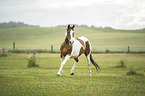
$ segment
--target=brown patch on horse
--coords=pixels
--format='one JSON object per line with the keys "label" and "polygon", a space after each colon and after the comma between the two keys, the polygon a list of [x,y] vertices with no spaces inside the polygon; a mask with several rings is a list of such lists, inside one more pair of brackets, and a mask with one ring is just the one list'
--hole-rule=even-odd
{"label": "brown patch on horse", "polygon": [[83,41],[77,37],[76,39],[83,45],[84,48],[85,46],[85,45]]}
{"label": "brown patch on horse", "polygon": [[84,50],[83,47],[80,48],[79,56],[83,53],[86,51]]}
{"label": "brown patch on horse", "polygon": [[66,30],[68,31],[66,32],[69,32],[73,29],[70,28]]}
{"label": "brown patch on horse", "polygon": [[67,34],[66,39],[67,37],[69,41],[71,38],[70,33],[71,29],[67,29]]}
{"label": "brown patch on horse", "polygon": [[72,45],[68,43],[70,42],[66,39],[65,40],[62,44],[60,48],[61,53],[61,57],[65,57],[68,53],[70,55],[72,51]]}
{"label": "brown patch on horse", "polygon": [[79,56],[86,51],[85,50],[83,47],[85,47],[84,41],[83,41],[77,37],[76,39],[84,46],[80,48]]}
{"label": "brown patch on horse", "polygon": [[90,52],[90,48],[89,41],[85,42],[86,44],[85,55],[87,56]]}

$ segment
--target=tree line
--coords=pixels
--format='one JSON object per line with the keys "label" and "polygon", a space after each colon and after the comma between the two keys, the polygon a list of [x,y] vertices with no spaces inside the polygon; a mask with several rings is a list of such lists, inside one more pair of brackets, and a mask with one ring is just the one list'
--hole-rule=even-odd
{"label": "tree line", "polygon": [[[101,26],[97,27],[93,25],[90,26],[83,24],[82,25],[74,24],[76,27],[82,27],[95,28],[101,28],[110,29],[114,29],[111,27],[103,27]],[[68,25],[56,25],[58,26],[54,26],[57,27],[66,27]]]}
{"label": "tree line", "polygon": [[41,27],[38,25],[32,25],[26,24],[23,22],[15,22],[11,21],[7,23],[7,22],[0,23],[0,28],[11,28],[24,27]]}

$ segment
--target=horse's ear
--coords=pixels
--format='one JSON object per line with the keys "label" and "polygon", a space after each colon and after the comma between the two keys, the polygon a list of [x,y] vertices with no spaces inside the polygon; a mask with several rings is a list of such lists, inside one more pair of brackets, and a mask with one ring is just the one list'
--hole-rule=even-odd
{"label": "horse's ear", "polygon": [[70,27],[70,23],[68,26],[68,30]]}
{"label": "horse's ear", "polygon": [[72,28],[76,27],[75,26],[74,24]]}

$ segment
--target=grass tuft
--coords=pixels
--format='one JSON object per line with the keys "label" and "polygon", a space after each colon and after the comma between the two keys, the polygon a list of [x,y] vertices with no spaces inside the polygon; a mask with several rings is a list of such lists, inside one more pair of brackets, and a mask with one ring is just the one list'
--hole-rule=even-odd
{"label": "grass tuft", "polygon": [[127,75],[130,75],[128,76],[133,75],[137,75],[136,71],[132,69],[128,72],[127,71]]}
{"label": "grass tuft", "polygon": [[8,55],[6,54],[0,54],[0,57],[6,57]]}
{"label": "grass tuft", "polygon": [[115,67],[117,68],[127,68],[125,62],[122,60],[120,60],[119,63],[120,64]]}
{"label": "grass tuft", "polygon": [[142,73],[138,73],[133,69],[130,70],[130,71],[125,74],[129,76],[134,75],[143,76],[143,74]]}

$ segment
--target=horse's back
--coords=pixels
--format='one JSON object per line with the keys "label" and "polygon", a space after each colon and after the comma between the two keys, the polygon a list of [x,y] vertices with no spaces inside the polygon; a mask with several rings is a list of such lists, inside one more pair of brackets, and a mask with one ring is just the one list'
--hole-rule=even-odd
{"label": "horse's back", "polygon": [[76,37],[85,42],[89,41],[86,37],[82,36],[78,37]]}
{"label": "horse's back", "polygon": [[82,36],[80,37],[76,37],[78,38],[84,42],[84,46],[85,52],[84,51],[85,55],[88,55],[91,51],[91,46],[90,42],[86,37]]}

